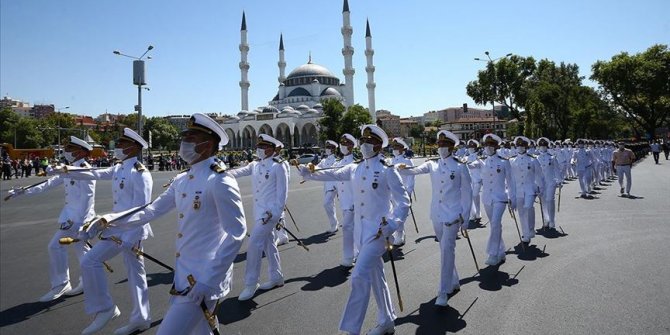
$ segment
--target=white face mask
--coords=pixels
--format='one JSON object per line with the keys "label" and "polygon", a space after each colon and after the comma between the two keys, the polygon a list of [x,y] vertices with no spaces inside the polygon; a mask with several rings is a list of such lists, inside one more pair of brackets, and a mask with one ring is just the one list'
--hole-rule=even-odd
{"label": "white face mask", "polygon": [[486,146],[488,147],[485,147],[485,153],[490,156],[491,156],[495,154],[495,147],[490,146]]}
{"label": "white face mask", "polygon": [[122,148],[115,148],[114,151],[114,157],[120,160],[124,160],[126,159],[128,155],[124,153]]}
{"label": "white face mask", "polygon": [[365,144],[361,144],[360,149],[364,159],[366,159],[372,157],[376,154],[374,150],[374,145],[370,143],[363,143]]}
{"label": "white face mask", "polygon": [[346,156],[347,155],[350,153],[349,148],[346,146],[340,146],[339,148],[341,153]]}
{"label": "white face mask", "polygon": [[66,151],[62,153],[64,157],[70,164],[74,163],[75,159],[74,155],[71,153]]}
{"label": "white face mask", "polygon": [[393,150],[393,155],[396,156],[400,156],[401,154],[399,150]]}
{"label": "white face mask", "polygon": [[438,147],[438,154],[442,159],[449,157],[450,153],[451,153],[448,147]]}
{"label": "white face mask", "polygon": [[519,154],[523,154],[526,153],[526,149],[527,151],[526,147],[519,147],[518,146],[517,151]]}
{"label": "white face mask", "polygon": [[544,153],[547,152],[548,148],[549,147],[544,146],[540,146],[539,149],[539,151]]}
{"label": "white face mask", "polygon": [[185,161],[190,164],[196,160],[201,156],[201,154],[195,151],[195,147],[206,142],[195,143],[182,141],[180,145],[179,154],[180,157]]}
{"label": "white face mask", "polygon": [[325,153],[328,157],[329,156],[332,154],[332,150],[330,149],[325,149]]}
{"label": "white face mask", "polygon": [[258,158],[262,160],[266,158],[268,156],[265,153],[265,149],[256,148],[256,154],[258,157]]}
{"label": "white face mask", "polygon": [[577,147],[581,149],[585,147],[584,146],[583,144],[578,144]]}
{"label": "white face mask", "polygon": [[471,154],[477,153],[476,152],[476,148],[470,148],[472,147],[468,148],[468,152]]}

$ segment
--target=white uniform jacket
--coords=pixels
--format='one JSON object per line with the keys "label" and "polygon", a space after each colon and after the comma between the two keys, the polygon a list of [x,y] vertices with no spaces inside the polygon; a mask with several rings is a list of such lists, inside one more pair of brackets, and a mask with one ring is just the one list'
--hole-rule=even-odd
{"label": "white uniform jacket", "polygon": [[521,197],[537,195],[538,191],[543,192],[545,185],[541,167],[537,159],[533,156],[526,154],[520,154],[509,160],[512,168],[512,177],[515,188],[515,193],[517,197],[521,198]]}
{"label": "white uniform jacket", "polygon": [[[401,174],[401,178],[406,189],[408,193],[411,197],[411,193],[414,191],[415,179],[414,175]],[[404,164],[409,167],[414,166],[411,160],[403,155],[395,156],[391,159],[391,164],[397,167],[400,164]]]}
{"label": "white uniform jacket", "polygon": [[[214,289],[211,296],[206,298],[213,300],[221,298],[229,292],[232,279],[233,262],[246,235],[246,224],[243,207],[238,185],[234,178],[223,172],[217,172],[219,166],[214,156],[195,164],[188,170],[176,176],[167,190],[146,207],[133,214],[113,222],[118,226],[135,227],[140,226],[168,212],[173,209],[177,210],[176,256],[174,279],[175,290],[182,291],[189,287],[187,276],[191,274],[199,281]],[[108,222],[138,208],[123,212],[110,214],[103,216]]]}
{"label": "white uniform jacket", "polygon": [[454,157],[449,157],[445,159],[441,158],[437,160],[429,160],[418,166],[410,169],[403,169],[398,171],[402,175],[413,175],[430,173],[432,187],[431,218],[432,222],[451,223],[459,219],[459,213],[466,221],[470,216],[470,212],[472,205],[472,191],[470,174],[466,165],[462,163]]}
{"label": "white uniform jacket", "polygon": [[562,181],[562,177],[561,172],[558,161],[556,157],[548,153],[540,153],[537,159],[542,169],[545,183],[545,185],[559,185]]}
{"label": "white uniform jacket", "polygon": [[486,204],[490,204],[494,202],[505,202],[516,197],[516,191],[514,183],[512,181],[511,167],[509,161],[497,154],[495,154],[482,159],[482,168],[481,172],[482,182],[482,202]]}
{"label": "white uniform jacket", "polygon": [[[337,158],[334,154],[332,154],[321,160],[316,166],[317,169],[328,168],[333,167],[337,162]],[[325,182],[324,185],[324,193],[330,191],[335,191],[336,189],[336,182]]]}
{"label": "white uniform jacket", "polygon": [[286,204],[288,192],[288,182],[289,180],[287,166],[281,158],[269,157],[262,160],[254,161],[243,167],[230,170],[226,173],[235,178],[246,176],[252,176],[252,187],[254,202],[254,212],[255,222],[259,223],[267,217],[266,211],[270,211],[272,218],[267,224],[276,224],[282,215]]}
{"label": "white uniform jacket", "polygon": [[[66,175],[78,180],[112,180],[112,191],[113,205],[112,212],[118,212],[144,205],[151,201],[153,182],[150,172],[138,161],[136,157],[132,157],[127,159],[108,168],[83,171],[69,170]],[[143,240],[153,235],[151,230],[151,226],[147,223],[140,228],[130,231],[121,230],[111,227],[103,233],[103,237],[124,235],[121,240],[132,242],[136,242],[141,239]]]}
{"label": "white uniform jacket", "polygon": [[574,151],[571,160],[572,164],[576,164],[576,171],[583,171],[590,167],[594,162],[593,156],[587,149],[582,148]]}
{"label": "white uniform jacket", "polygon": [[[409,196],[404,187],[397,169],[387,166],[380,157],[376,156],[355,164],[349,164],[339,169],[327,170],[303,174],[307,179],[326,181],[350,181],[353,190],[354,212],[354,224],[361,228],[360,245],[364,245],[375,238],[384,216],[388,223],[397,225],[405,221],[409,211],[410,202]],[[393,206],[390,205],[393,200]]]}
{"label": "white uniform jacket", "polygon": [[[95,200],[95,188],[96,182],[92,180],[75,180],[70,178],[65,175],[57,175],[50,178],[45,183],[26,189],[24,195],[32,195],[41,193],[63,184],[65,193],[65,204],[59,216],[58,221],[63,227],[73,225],[77,229],[82,224],[94,218],[95,216],[94,206]],[[80,160],[76,161],[71,165],[84,168],[92,167],[83,159]]]}
{"label": "white uniform jacket", "polygon": [[466,157],[467,161],[467,166],[469,170],[472,183],[480,183],[482,180],[481,175],[482,165],[482,161],[475,152],[474,154],[468,154]]}
{"label": "white uniform jacket", "polygon": [[[343,180],[335,183],[337,189],[339,202],[341,210],[354,210],[354,203],[352,182]],[[345,156],[340,160],[336,162],[334,166],[343,167],[354,162],[353,154],[350,154]]]}

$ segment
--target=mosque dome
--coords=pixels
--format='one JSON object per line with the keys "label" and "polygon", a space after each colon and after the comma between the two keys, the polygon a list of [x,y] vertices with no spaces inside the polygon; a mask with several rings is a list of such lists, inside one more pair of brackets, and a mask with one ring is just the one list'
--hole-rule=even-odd
{"label": "mosque dome", "polygon": [[312,63],[308,63],[299,66],[289,73],[287,79],[302,77],[311,77],[316,76],[331,77],[336,78],[334,74],[333,74],[326,68],[320,65]]}

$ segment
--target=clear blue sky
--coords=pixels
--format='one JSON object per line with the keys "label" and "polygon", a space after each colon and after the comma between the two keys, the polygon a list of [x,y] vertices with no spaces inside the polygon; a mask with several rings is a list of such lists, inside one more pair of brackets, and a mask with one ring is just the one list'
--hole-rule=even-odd
{"label": "clear blue sky", "polygon": [[[286,51],[287,72],[306,62],[311,50],[314,63],[325,66],[343,80],[341,0],[301,0],[279,1],[255,0],[202,1],[128,0],[103,1],[1,0],[0,8],[0,94],[29,102],[70,106],[69,112],[96,116],[103,112],[131,114],[137,98],[137,89],[132,84],[132,65],[130,59],[112,55],[114,49],[139,56],[149,44],[156,46],[147,65],[147,82],[152,91],[143,93],[144,114],[150,116],[204,112],[235,114],[240,110],[239,33],[242,9],[246,11],[250,48],[250,108],[266,105],[277,91],[279,33],[283,32]],[[365,64],[365,19],[370,19],[375,53],[376,107],[404,116],[419,115],[427,111],[474,102],[465,93],[465,86],[485,64],[472,60],[488,50],[494,58],[509,53],[578,64],[583,76],[589,77],[591,65],[598,60],[607,60],[620,51],[638,53],[657,43],[670,44],[670,0],[542,0],[479,1],[435,0],[427,1],[349,0],[354,33],[355,101],[367,107]]]}

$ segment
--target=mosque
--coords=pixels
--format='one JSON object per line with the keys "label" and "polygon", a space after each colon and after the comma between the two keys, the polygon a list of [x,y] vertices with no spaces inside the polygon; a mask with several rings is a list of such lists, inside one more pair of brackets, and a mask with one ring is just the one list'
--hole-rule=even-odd
{"label": "mosque", "polygon": [[[242,14],[240,50],[241,56],[239,66],[241,73],[241,79],[239,83],[241,90],[241,111],[236,115],[224,121],[222,125],[230,139],[229,147],[235,149],[245,149],[255,146],[258,134],[268,134],[278,139],[288,147],[297,147],[318,145],[318,122],[323,113],[321,101],[327,99],[335,99],[343,103],[347,108],[354,104],[354,77],[355,71],[352,65],[352,59],[354,52],[351,41],[353,29],[350,23],[350,14],[348,1],[344,0],[342,13],[343,23],[341,30],[343,41],[342,53],[344,60],[344,82],[325,67],[312,62],[311,55],[307,63],[296,67],[285,77],[285,67],[283,35],[280,35],[279,46],[279,61],[278,92],[266,105],[253,110],[249,110],[248,93],[250,85],[248,78],[250,65],[247,59],[249,47],[245,12]],[[366,22],[366,48],[365,53],[367,61],[366,71],[367,75],[368,105],[373,121],[375,117],[375,87],[372,43],[369,22]]]}

